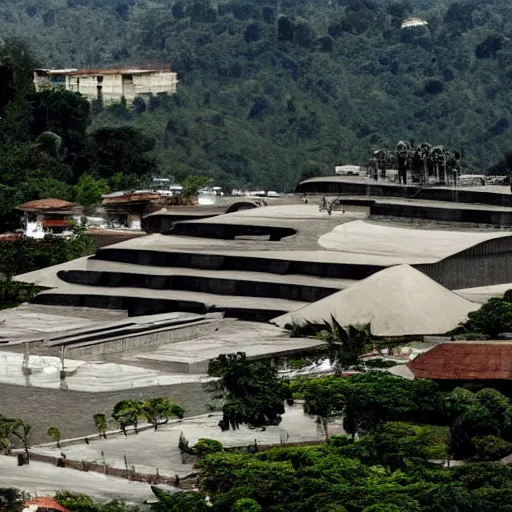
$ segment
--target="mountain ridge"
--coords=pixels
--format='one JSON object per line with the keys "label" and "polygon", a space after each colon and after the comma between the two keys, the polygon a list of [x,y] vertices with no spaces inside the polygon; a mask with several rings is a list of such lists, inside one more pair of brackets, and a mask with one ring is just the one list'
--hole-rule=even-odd
{"label": "mountain ridge", "polygon": [[[365,163],[370,151],[384,146],[390,149],[401,139],[441,144],[464,152],[465,171],[506,173],[502,153],[509,148],[512,68],[511,24],[512,6],[493,0],[484,2],[343,0],[336,2],[314,1],[237,1],[214,4],[207,1],[77,0],[6,0],[0,8],[0,27],[6,35],[24,38],[33,49],[41,65],[51,67],[111,66],[157,62],[169,64],[180,76],[179,93],[170,101],[154,101],[137,113],[110,108],[95,113],[92,128],[130,123],[156,138],[155,154],[162,175],[174,175],[178,180],[191,173],[208,174],[223,186],[255,186],[283,191],[292,190],[301,177],[332,173],[336,164]],[[401,30],[402,21],[411,16],[425,18],[429,26]]]}

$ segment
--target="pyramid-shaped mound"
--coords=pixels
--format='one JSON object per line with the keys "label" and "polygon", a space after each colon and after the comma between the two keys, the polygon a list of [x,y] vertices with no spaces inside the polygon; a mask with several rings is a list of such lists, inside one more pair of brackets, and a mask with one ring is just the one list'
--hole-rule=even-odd
{"label": "pyramid-shaped mound", "polygon": [[307,322],[322,324],[333,316],[341,326],[370,324],[371,332],[377,336],[434,335],[443,334],[455,328],[461,322],[465,321],[469,312],[477,310],[480,305],[463,298],[449,290],[409,265],[398,265],[378,272],[350,287],[297,310],[271,320],[280,327],[291,324],[303,325]]}

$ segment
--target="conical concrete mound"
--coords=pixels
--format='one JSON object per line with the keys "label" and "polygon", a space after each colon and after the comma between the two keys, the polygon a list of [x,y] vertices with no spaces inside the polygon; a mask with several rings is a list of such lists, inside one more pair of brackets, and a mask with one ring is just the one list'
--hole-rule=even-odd
{"label": "conical concrete mound", "polygon": [[331,320],[331,314],[342,326],[370,324],[371,332],[377,336],[436,335],[443,334],[455,328],[461,322],[466,320],[469,312],[477,310],[481,305],[469,301],[452,292],[409,265],[398,265],[378,272],[350,287],[290,313],[275,318],[271,321],[281,327],[290,324],[302,325],[308,322],[319,324]]}

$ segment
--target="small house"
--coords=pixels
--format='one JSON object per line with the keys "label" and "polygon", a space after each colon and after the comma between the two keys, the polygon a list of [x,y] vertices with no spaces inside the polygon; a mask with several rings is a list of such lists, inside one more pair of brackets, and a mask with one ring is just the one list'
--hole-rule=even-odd
{"label": "small house", "polygon": [[35,498],[25,502],[23,512],[68,512],[70,511],[58,503],[52,498],[44,497],[39,498]]}
{"label": "small house", "polygon": [[52,198],[47,198],[28,202],[17,206],[16,209],[23,212],[23,223],[24,233],[27,237],[36,238],[44,238],[44,236],[49,234],[56,235],[64,235],[71,234],[70,229],[70,224],[74,222],[78,223],[83,215],[83,207],[77,203],[72,203],[64,200]]}
{"label": "small house", "polygon": [[449,342],[440,344],[420,355],[406,366],[416,378],[425,378],[434,380],[444,387],[449,389],[459,386],[475,389],[480,389],[484,387],[491,387],[499,390],[507,395],[512,397],[512,343],[505,341],[486,341],[480,342],[463,341],[459,342]]}

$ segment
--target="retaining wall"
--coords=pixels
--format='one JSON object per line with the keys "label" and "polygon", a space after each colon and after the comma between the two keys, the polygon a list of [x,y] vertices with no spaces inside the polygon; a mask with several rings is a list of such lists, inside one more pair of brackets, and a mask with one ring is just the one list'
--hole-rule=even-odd
{"label": "retaining wall", "polygon": [[98,251],[93,259],[141,265],[168,267],[197,268],[208,270],[226,270],[259,272],[275,274],[294,274],[359,280],[387,267],[375,265],[359,265],[308,261],[290,260],[270,257],[268,258],[248,257],[240,255],[225,255],[183,252],[171,252],[135,249],[113,248],[105,248]]}
{"label": "retaining wall", "polygon": [[315,179],[303,181],[296,188],[296,193],[301,194],[310,193],[336,195],[360,195],[382,197],[395,197],[466,203],[478,203],[499,206],[512,207],[512,194],[467,190],[463,188],[454,189],[429,187],[423,187],[412,185],[397,185],[374,182],[367,183],[346,181],[333,178],[332,181],[328,180],[315,181]]}
{"label": "retaining wall", "polygon": [[276,282],[247,280],[232,278],[223,278],[183,275],[160,275],[137,273],[125,273],[121,272],[70,270],[72,271],[60,271],[57,276],[66,282],[91,286],[114,287],[121,287],[193,291],[220,295],[277,298],[307,302],[311,302],[319,300],[340,290],[330,287],[282,283]]}
{"label": "retaining wall", "polygon": [[203,238],[230,239],[234,239],[238,237],[269,237],[269,241],[278,241],[286,237],[291,236],[296,234],[296,230],[292,228],[277,226],[254,225],[201,222],[187,221],[189,222],[177,222],[169,233],[173,235],[182,236],[189,236]]}
{"label": "retaining wall", "polygon": [[213,217],[222,213],[221,211],[217,214],[214,213],[201,215],[195,214],[184,214],[174,213],[150,215],[142,219],[141,226],[146,233],[166,233],[172,230],[175,223],[180,221],[197,220],[209,218]]}
{"label": "retaining wall", "polygon": [[222,313],[228,317],[257,322],[266,322],[289,311],[278,308],[227,307],[220,307],[199,302],[145,298],[88,294],[55,293],[47,292],[36,296],[32,302],[37,304],[94,308],[126,310],[129,316],[139,316],[180,311],[201,314],[217,312]]}
{"label": "retaining wall", "polygon": [[63,438],[86,436],[97,431],[92,416],[97,413],[104,413],[108,416],[117,402],[123,399],[132,399],[144,400],[157,396],[165,396],[185,407],[187,416],[193,416],[206,413],[205,404],[211,403],[211,395],[205,392],[201,383],[187,383],[183,384],[160,386],[154,386],[114,391],[100,391],[96,393],[58,389],[45,389],[27,386],[0,384],[0,414],[10,417],[21,418],[33,426],[32,439],[33,444],[49,442],[46,432],[51,425],[59,428]]}

